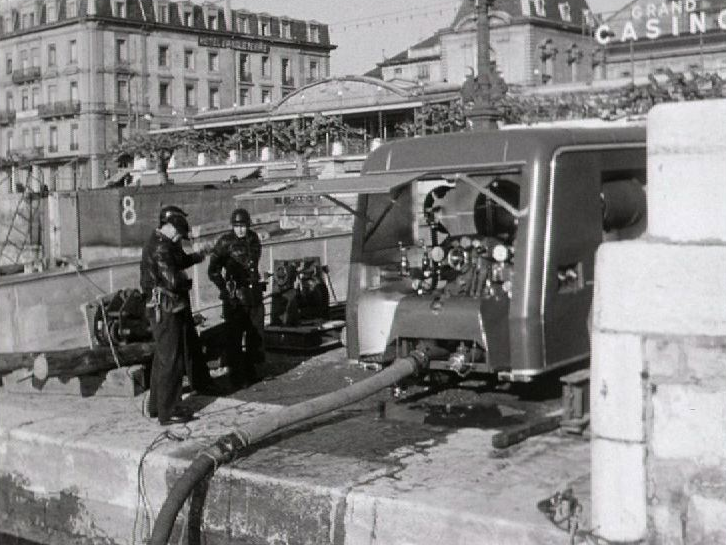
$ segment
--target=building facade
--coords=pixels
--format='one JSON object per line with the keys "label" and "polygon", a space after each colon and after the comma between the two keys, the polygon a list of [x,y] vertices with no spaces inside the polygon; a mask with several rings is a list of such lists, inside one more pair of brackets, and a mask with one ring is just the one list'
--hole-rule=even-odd
{"label": "building facade", "polygon": [[116,169],[106,152],[132,131],[184,126],[199,112],[276,102],[299,87],[328,76],[330,45],[327,26],[313,21],[303,21],[188,1],[144,0],[19,0],[0,4],[0,148],[3,156],[20,159],[21,168],[6,169],[5,176],[11,176],[10,186],[30,184],[61,190],[97,187],[103,185],[109,171]]}
{"label": "building facade", "polygon": [[643,80],[650,74],[659,74],[669,69],[676,72],[718,73],[722,75],[726,74],[726,0],[672,0],[665,2],[655,2],[651,0],[634,0],[610,17],[596,29],[596,36],[607,55],[607,70],[609,79],[624,79]]}
{"label": "building facade", "polygon": [[[497,63],[497,69],[508,84],[534,86],[590,81],[601,76],[597,45],[590,34],[595,20],[585,0],[496,0],[489,13],[492,57]],[[472,0],[462,0],[461,6],[452,24],[419,43],[379,64],[376,70],[370,73],[388,81],[399,79],[425,82],[440,81],[460,84],[477,67],[476,16]]]}

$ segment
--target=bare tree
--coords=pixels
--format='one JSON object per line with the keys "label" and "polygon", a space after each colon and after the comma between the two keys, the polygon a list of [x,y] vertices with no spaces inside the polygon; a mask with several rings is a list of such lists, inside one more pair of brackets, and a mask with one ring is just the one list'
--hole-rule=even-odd
{"label": "bare tree", "polygon": [[150,158],[155,162],[160,184],[169,184],[168,169],[169,162],[176,151],[182,149],[188,149],[197,153],[215,154],[222,155],[228,151],[224,139],[217,135],[203,131],[199,131],[191,129],[186,129],[178,132],[154,133],[144,133],[140,132],[134,133],[114,147],[111,153],[117,158],[125,156]]}
{"label": "bare tree", "polygon": [[296,175],[305,176],[309,174],[309,159],[319,146],[325,144],[327,138],[335,140],[351,136],[362,137],[362,131],[352,128],[343,122],[340,116],[324,116],[318,113],[312,117],[300,117],[288,120],[273,120],[241,127],[237,132],[229,137],[228,145],[248,150],[261,146],[271,146],[282,153],[295,155],[296,167]]}

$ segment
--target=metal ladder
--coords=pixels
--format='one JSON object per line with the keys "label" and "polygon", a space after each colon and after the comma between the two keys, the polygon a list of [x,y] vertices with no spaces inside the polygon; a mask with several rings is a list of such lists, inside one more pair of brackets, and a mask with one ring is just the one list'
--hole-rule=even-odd
{"label": "metal ladder", "polygon": [[[5,264],[15,265],[19,264],[24,251],[32,237],[33,226],[37,211],[41,203],[40,195],[36,192],[32,191],[30,181],[31,174],[29,173],[22,196],[18,201],[7,229],[4,240],[0,246],[0,264],[5,260],[10,262]],[[13,234],[20,235],[14,238]]]}

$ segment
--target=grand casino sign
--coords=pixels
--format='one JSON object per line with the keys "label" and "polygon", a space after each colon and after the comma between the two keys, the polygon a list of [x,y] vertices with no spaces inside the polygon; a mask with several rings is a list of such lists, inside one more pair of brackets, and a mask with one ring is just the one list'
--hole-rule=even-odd
{"label": "grand casino sign", "polygon": [[602,45],[619,42],[624,43],[646,39],[654,40],[667,35],[675,36],[704,33],[709,29],[716,28],[726,32],[726,4],[711,0],[663,0],[659,1],[647,0],[630,4],[620,13],[596,28],[595,39]]}

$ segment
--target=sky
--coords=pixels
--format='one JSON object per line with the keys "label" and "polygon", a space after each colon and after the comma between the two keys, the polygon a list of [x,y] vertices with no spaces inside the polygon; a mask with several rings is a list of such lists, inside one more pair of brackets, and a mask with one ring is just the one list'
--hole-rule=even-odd
{"label": "sky", "polygon": [[[232,7],[296,18],[311,19],[330,25],[331,42],[339,47],[331,53],[331,76],[361,74],[371,69],[385,57],[390,57],[433,34],[437,30],[451,23],[461,0],[232,0]],[[629,0],[589,0],[590,8],[597,13],[614,11],[626,4]]]}

